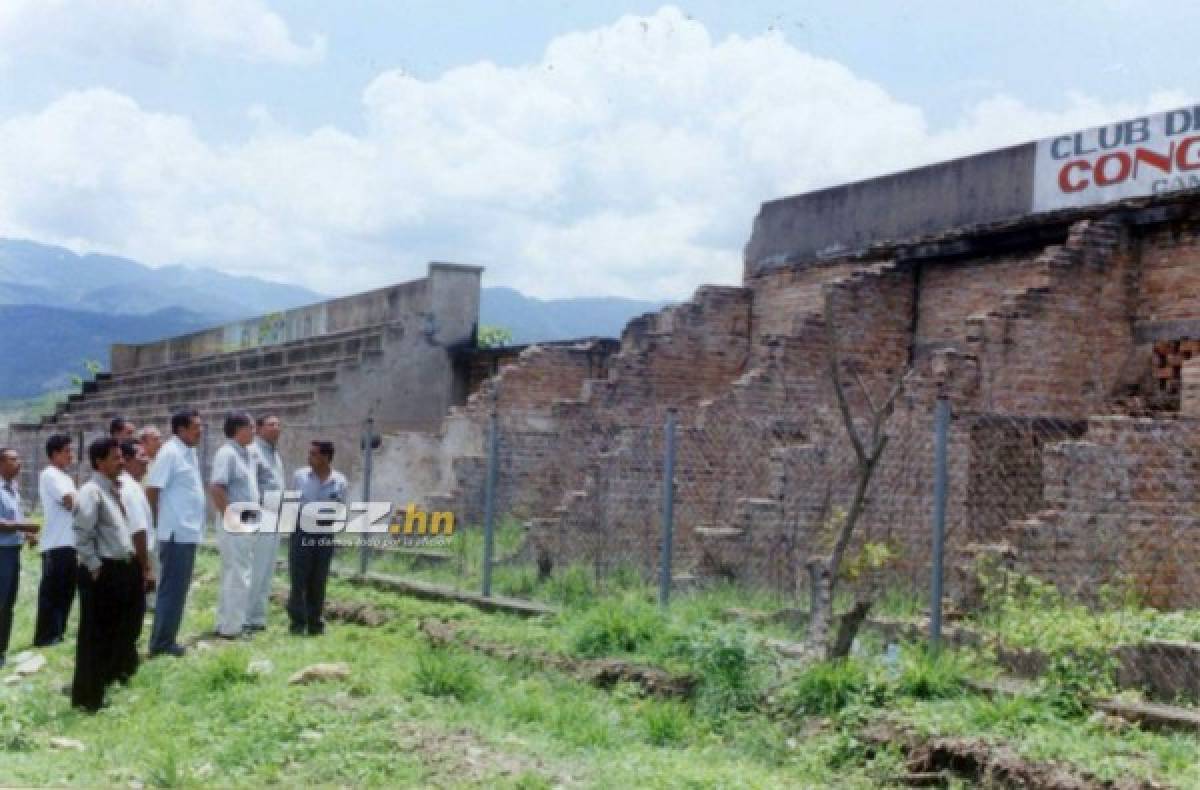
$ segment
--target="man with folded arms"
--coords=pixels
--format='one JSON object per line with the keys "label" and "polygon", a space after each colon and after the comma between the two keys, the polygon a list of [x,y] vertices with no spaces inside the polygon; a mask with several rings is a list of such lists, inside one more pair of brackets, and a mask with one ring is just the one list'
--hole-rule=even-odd
{"label": "man with folded arms", "polygon": [[71,437],[64,434],[54,434],[48,438],[45,446],[49,463],[39,475],[39,495],[44,516],[44,526],[39,539],[42,567],[33,644],[39,648],[60,643],[66,634],[68,617],[75,597],[78,572],[73,530],[73,514],[77,496],[75,482],[66,471],[74,461]]}
{"label": "man with folded arms", "polygon": [[139,561],[143,563],[143,572],[145,592],[142,611],[138,618],[144,617],[145,610],[152,607],[157,574],[153,558],[156,545],[153,527],[153,516],[141,482],[145,475],[148,460],[141,444],[133,440],[124,440],[120,444],[124,467],[118,478],[121,500],[134,541]]}
{"label": "man with folded arms", "polygon": [[144,529],[137,549],[121,500],[119,476],[124,466],[118,440],[102,437],[88,447],[89,460],[94,471],[90,480],[79,489],[79,502],[74,522],[75,544],[80,565],[78,575],[81,613],[71,697],[73,706],[92,712],[103,707],[105,690],[113,681],[128,682],[139,666],[136,644],[142,623],[145,557]]}

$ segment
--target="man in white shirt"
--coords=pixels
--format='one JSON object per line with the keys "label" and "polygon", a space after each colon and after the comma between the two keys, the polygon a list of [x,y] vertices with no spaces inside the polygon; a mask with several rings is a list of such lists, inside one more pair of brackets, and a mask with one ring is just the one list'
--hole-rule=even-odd
{"label": "man in white shirt", "polygon": [[158,428],[153,425],[144,425],[137,433],[137,440],[142,446],[148,459],[146,466],[147,475],[153,467],[153,464],[163,443],[162,437]]}
{"label": "man in white shirt", "polygon": [[216,628],[217,637],[235,640],[242,635],[246,622],[248,596],[251,580],[251,564],[255,536],[239,516],[248,513],[241,508],[229,508],[230,504],[258,507],[260,498],[257,483],[257,454],[252,455],[250,449],[254,436],[254,424],[248,413],[236,412],[226,416],[223,427],[227,441],[214,454],[210,479],[210,493],[217,516],[218,538],[222,569]]}
{"label": "man in white shirt", "polygon": [[155,518],[161,573],[149,650],[151,657],[165,654],[178,657],[186,652],[177,640],[192,576],[196,547],[202,538],[207,511],[207,503],[195,447],[202,437],[203,423],[196,409],[188,409],[173,415],[171,423],[173,437],[164,444],[146,481],[146,494]]}
{"label": "man in white shirt", "polygon": [[[153,524],[153,514],[141,483],[146,473],[148,459],[142,446],[138,441],[126,440],[119,444],[125,467],[118,477],[121,502],[125,510],[127,522],[132,533],[145,535],[145,555],[147,567],[142,570],[146,579],[145,608],[152,608],[155,582],[157,575],[155,565],[152,560],[156,546]],[[141,616],[146,612],[143,608]]]}
{"label": "man in white shirt", "polygon": [[44,516],[44,524],[39,545],[42,567],[33,644],[39,648],[60,643],[66,634],[68,618],[76,595],[77,564],[73,528],[73,515],[77,502],[76,485],[66,470],[75,461],[71,438],[65,434],[54,434],[48,438],[45,447],[49,462],[39,475],[39,495]]}

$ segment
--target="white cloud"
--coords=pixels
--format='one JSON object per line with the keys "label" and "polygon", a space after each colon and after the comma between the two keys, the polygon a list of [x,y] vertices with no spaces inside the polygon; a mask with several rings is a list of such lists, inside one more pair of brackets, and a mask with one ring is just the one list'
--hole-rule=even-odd
{"label": "white cloud", "polygon": [[0,5],[0,59],[23,53],[51,51],[88,56],[127,57],[150,63],[167,64],[195,54],[238,60],[292,64],[314,63],[324,59],[325,39],[315,35],[307,45],[296,41],[286,22],[261,0],[4,0]]}
{"label": "white cloud", "polygon": [[971,107],[948,129],[931,130],[923,113],[835,62],[801,52],[777,34],[713,41],[704,27],[668,7],[648,18],[626,17],[605,28],[562,36],[549,43],[540,61],[514,68],[476,62],[423,81],[396,71],[381,74],[364,90],[362,134],[327,127],[303,133],[290,130],[261,109],[248,108],[257,123],[248,139],[221,147],[202,140],[188,119],[149,111],[127,97],[101,89],[68,94],[37,112],[0,121],[0,235],[27,237],[130,256],[154,264],[181,262],[293,281],[338,294],[421,275],[428,259],[485,264],[489,284],[509,284],[534,295],[605,294],[680,298],[704,282],[738,282],[742,247],[759,204],[764,200],[1183,103],[1178,94],[1159,93],[1140,103],[1106,104],[1074,95],[1058,110],[1039,110],[1002,95]]}

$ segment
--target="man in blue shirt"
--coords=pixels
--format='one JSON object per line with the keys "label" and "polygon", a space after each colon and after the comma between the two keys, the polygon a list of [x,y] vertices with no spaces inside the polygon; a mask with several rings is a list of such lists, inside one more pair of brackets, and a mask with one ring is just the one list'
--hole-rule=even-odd
{"label": "man in blue shirt", "polygon": [[37,524],[29,521],[24,516],[17,487],[17,480],[21,467],[20,459],[15,450],[0,447],[0,666],[3,666],[10,638],[14,607],[17,596],[20,572],[20,551],[24,542],[31,541],[38,529]]}
{"label": "man in blue shirt", "polygon": [[312,503],[329,503],[332,509],[340,508],[342,521],[346,518],[347,484],[343,475],[331,467],[335,449],[331,441],[313,441],[308,452],[309,467],[297,470],[293,479],[293,489],[300,491],[301,516],[299,525],[291,535],[289,549],[290,592],[287,607],[291,622],[291,634],[319,635],[325,630],[322,615],[327,579],[334,552],[334,535],[319,518],[315,524],[307,524],[303,514],[305,505]]}
{"label": "man in blue shirt", "polygon": [[198,458],[195,449],[202,436],[203,424],[196,409],[188,409],[173,415],[171,423],[173,437],[161,447],[152,469],[145,479],[146,495],[154,514],[159,548],[160,569],[154,621],[149,647],[150,657],[161,655],[183,656],[185,649],[176,642],[193,573],[196,546],[202,539],[207,512],[207,505]]}

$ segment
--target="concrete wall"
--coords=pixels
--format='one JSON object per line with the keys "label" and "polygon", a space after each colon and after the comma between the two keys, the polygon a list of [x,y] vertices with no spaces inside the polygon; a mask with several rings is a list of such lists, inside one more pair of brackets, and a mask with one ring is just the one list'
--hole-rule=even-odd
{"label": "concrete wall", "polygon": [[746,277],[790,263],[837,257],[865,249],[874,242],[906,240],[954,228],[1015,218],[1031,212],[1036,144],[1030,143],[765,203],[760,210],[744,254]]}
{"label": "concrete wall", "polygon": [[[281,447],[288,470],[304,465],[308,443],[317,438],[336,443],[335,465],[358,483],[363,457],[361,443],[366,417],[373,417],[377,431],[435,431],[448,410],[465,400],[467,383],[455,359],[473,343],[479,309],[480,267],[433,263],[423,279],[144,345],[113,347],[113,375],[87,384],[84,394],[73,396],[56,415],[33,424],[9,426],[10,441],[20,449],[26,464],[25,489],[30,492],[34,474],[44,464],[41,446],[52,432],[103,434],[111,417],[120,414],[140,425],[154,423],[166,434],[170,412],[187,405],[198,409],[210,427],[208,446],[213,452],[221,442],[221,418],[230,409],[279,414],[285,426]],[[246,347],[224,348],[225,339],[244,337]]]}
{"label": "concrete wall", "polygon": [[[474,296],[476,308],[472,313],[469,294],[457,294],[459,305],[454,302],[454,271],[462,267],[436,263],[429,266],[429,277],[285,311],[262,315],[146,344],[114,344],[111,350],[111,371],[119,373],[238,350],[267,346],[401,320],[409,316],[448,312],[443,319],[445,335],[463,335],[462,322],[475,319],[462,316],[460,311],[477,317],[478,294]],[[431,293],[430,288],[436,278],[439,292]],[[434,278],[434,274],[444,272],[452,275]],[[464,267],[468,273],[475,267]]]}

